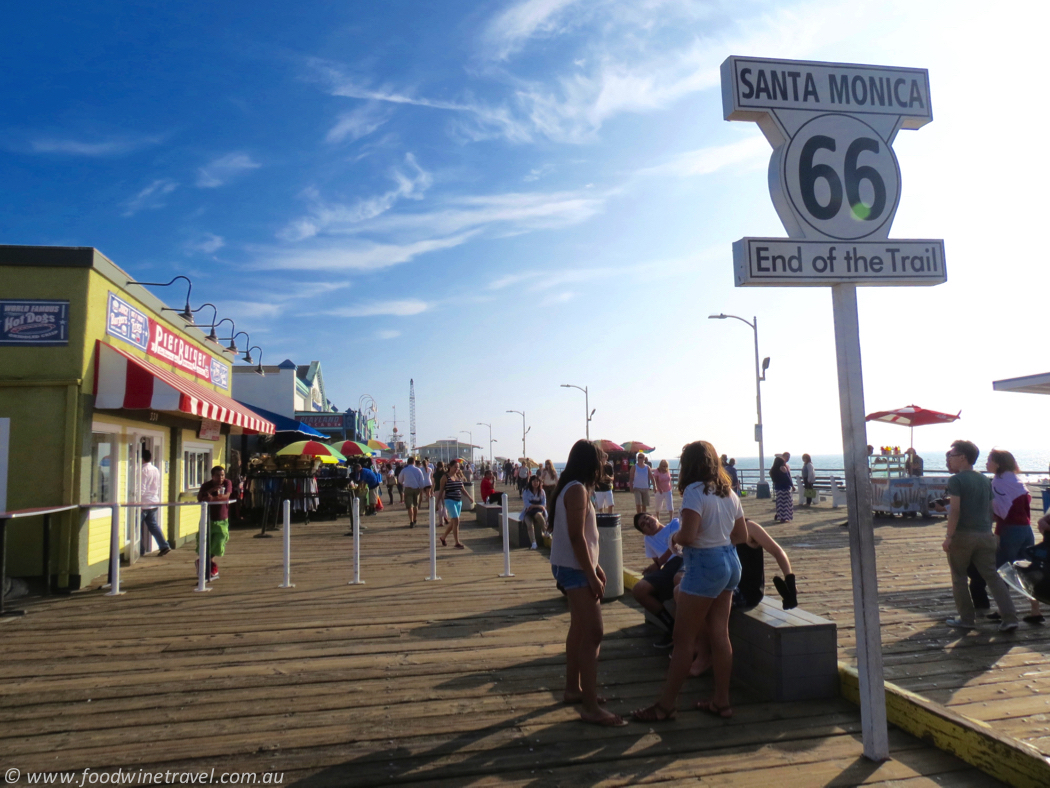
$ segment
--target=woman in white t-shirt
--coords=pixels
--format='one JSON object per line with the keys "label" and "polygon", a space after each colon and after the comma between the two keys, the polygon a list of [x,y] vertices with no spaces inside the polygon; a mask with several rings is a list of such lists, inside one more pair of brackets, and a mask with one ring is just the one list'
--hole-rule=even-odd
{"label": "woman in white t-shirt", "polygon": [[674,632],[674,648],[662,695],[650,706],[632,713],[635,719],[646,722],[666,721],[675,718],[677,696],[689,672],[698,635],[703,631],[711,645],[715,687],[712,699],[697,702],[696,708],[722,718],[730,718],[729,688],[732,666],[732,651],[728,629],[733,590],[740,581],[741,567],[734,543],[747,540],[747,527],[742,508],[713,446],[704,440],[685,445],[680,462],[679,491],[682,495],[681,512],[681,529],[673,535],[671,542],[683,546],[683,564],[685,573],[679,586]]}
{"label": "woman in white t-shirt", "polygon": [[619,716],[601,708],[603,701],[597,694],[597,663],[603,632],[601,602],[606,582],[605,574],[598,564],[598,531],[595,511],[590,499],[604,460],[601,450],[588,441],[580,440],[573,445],[550,502],[550,520],[552,524],[551,567],[558,586],[567,595],[570,611],[570,624],[566,644],[566,683],[564,697],[565,703],[582,703],[580,717],[583,722],[610,727],[618,727],[628,724]]}

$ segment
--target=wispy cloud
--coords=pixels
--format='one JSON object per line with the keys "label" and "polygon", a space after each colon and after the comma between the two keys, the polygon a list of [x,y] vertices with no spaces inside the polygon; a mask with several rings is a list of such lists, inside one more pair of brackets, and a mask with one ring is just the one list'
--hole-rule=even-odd
{"label": "wispy cloud", "polygon": [[409,243],[402,243],[331,242],[306,249],[255,249],[256,257],[250,265],[252,269],[280,270],[373,271],[407,262],[422,254],[455,247],[467,241],[475,233],[464,233],[452,237],[431,239]]}
{"label": "wispy cloud", "polygon": [[566,292],[554,293],[548,295],[542,299],[539,306],[549,306],[567,303],[575,297],[575,293],[567,291]]}
{"label": "wispy cloud", "polygon": [[515,192],[487,195],[465,195],[446,199],[429,211],[383,216],[368,224],[368,230],[402,233],[407,232],[444,235],[465,231],[486,231],[501,235],[512,235],[535,230],[561,228],[581,223],[602,211],[607,200],[617,192],[613,190],[599,192],[588,188],[572,191],[550,192]]}
{"label": "wispy cloud", "polygon": [[420,200],[432,183],[432,176],[420,167],[410,152],[404,157],[408,170],[408,174],[397,168],[390,173],[396,187],[384,193],[358,201],[352,205],[324,202],[315,188],[308,189],[304,194],[313,204],[310,215],[296,219],[278,233],[278,237],[291,241],[297,241],[312,237],[326,231],[338,232],[347,230],[367,220],[372,219],[387,211],[401,198]]}
{"label": "wispy cloud", "polygon": [[157,136],[123,136],[102,140],[89,141],[72,139],[46,138],[38,138],[30,141],[30,149],[36,153],[91,157],[104,157],[124,155],[159,143],[164,138]]}
{"label": "wispy cloud", "polygon": [[169,179],[157,179],[138,193],[124,204],[125,209],[122,215],[127,218],[142,210],[162,208],[166,204],[164,198],[178,187],[178,183]]}
{"label": "wispy cloud", "polygon": [[711,174],[726,167],[739,164],[763,165],[768,161],[771,152],[768,142],[760,135],[756,134],[739,141],[723,145],[706,147],[682,153],[664,163],[639,170],[638,175],[669,175],[683,177]]}
{"label": "wispy cloud", "polygon": [[206,233],[200,238],[185,245],[188,251],[206,254],[212,254],[225,246],[225,241],[222,237],[212,233]]}
{"label": "wispy cloud", "polygon": [[562,23],[567,9],[577,4],[580,0],[525,0],[509,7],[495,17],[487,26],[484,33],[484,39],[492,57],[499,59],[505,59],[511,54],[521,48],[525,41],[535,36],[544,34],[548,35],[560,33],[565,29]]}
{"label": "wispy cloud", "polygon": [[514,285],[524,284],[526,290],[536,292],[550,289],[572,283],[579,283],[610,276],[610,268],[586,268],[548,271],[550,270],[537,270],[521,274],[510,274],[494,280],[487,285],[487,290],[501,290]]}
{"label": "wispy cloud", "polygon": [[340,114],[335,125],[327,132],[326,141],[332,143],[354,142],[374,132],[390,119],[392,112],[377,102],[370,102],[354,110]]}
{"label": "wispy cloud", "polygon": [[345,307],[333,310],[328,310],[326,314],[340,317],[411,316],[427,311],[432,305],[424,301],[416,299],[406,299],[375,302]]}
{"label": "wispy cloud", "polygon": [[230,153],[215,160],[198,170],[197,186],[203,188],[215,188],[223,185],[232,179],[246,172],[261,166],[260,164],[252,160],[249,155],[242,153]]}
{"label": "wispy cloud", "polygon": [[377,339],[386,340],[394,339],[401,336],[401,332],[397,330],[378,330],[375,335]]}
{"label": "wispy cloud", "polygon": [[531,141],[532,135],[528,127],[505,106],[492,106],[472,101],[453,101],[415,96],[411,91],[394,88],[389,86],[371,87],[344,73],[340,66],[329,61],[314,58],[307,62],[332,95],[392,104],[427,108],[460,114],[469,117],[469,122],[461,122],[457,127],[465,136],[475,139],[483,139],[497,135],[516,142]]}

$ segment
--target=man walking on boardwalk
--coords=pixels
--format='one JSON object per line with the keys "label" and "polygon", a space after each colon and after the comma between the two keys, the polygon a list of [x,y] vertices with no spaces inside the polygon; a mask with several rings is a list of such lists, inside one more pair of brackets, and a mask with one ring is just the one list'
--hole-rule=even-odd
{"label": "man walking on boardwalk", "polygon": [[431,489],[431,484],[426,473],[416,466],[415,457],[409,457],[406,466],[401,472],[399,479],[404,488],[404,500],[410,519],[409,528],[415,527],[421,495]]}
{"label": "man walking on boardwalk", "polygon": [[991,481],[972,469],[979,455],[979,448],[970,441],[959,440],[951,443],[951,449],[946,456],[949,471],[954,474],[948,479],[947,490],[950,505],[947,527],[947,534],[942,546],[947,555],[952,577],[952,591],[959,617],[946,619],[949,626],[964,629],[974,628],[976,621],[976,613],[967,585],[967,569],[971,561],[985,581],[995,600],[1001,616],[999,630],[1004,632],[1016,630],[1019,626],[1017,614],[1007,586],[996,571],[995,560],[997,541],[993,532]]}
{"label": "man walking on boardwalk", "polygon": [[[160,500],[161,475],[159,469],[152,464],[152,456],[150,450],[142,449],[141,489],[141,503],[146,504],[159,504]],[[171,548],[158,522],[158,508],[154,506],[150,508],[143,507],[142,512],[142,520],[148,529],[159,549],[158,556],[163,556],[170,552]]]}

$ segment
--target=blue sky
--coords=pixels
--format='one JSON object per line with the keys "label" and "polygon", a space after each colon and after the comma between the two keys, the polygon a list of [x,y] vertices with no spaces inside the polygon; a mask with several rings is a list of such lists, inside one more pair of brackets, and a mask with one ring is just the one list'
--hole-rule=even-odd
{"label": "blue sky", "polygon": [[[872,10],[845,2],[761,3],[676,0],[296,3],[23,3],[0,34],[8,65],[1,73],[0,177],[8,198],[0,222],[3,243],[93,245],[137,277],[191,276],[195,298],[214,302],[264,349],[264,362],[321,360],[330,397],[345,409],[367,392],[407,429],[409,377],[417,382],[419,442],[451,437],[491,421],[498,452],[520,454],[520,409],[529,415],[528,454],[559,459],[583,430],[583,394],[557,387],[566,382],[591,387],[592,437],[645,440],[670,457],[686,441],[705,437],[730,454],[753,456],[754,388],[751,334],[741,323],[706,320],[721,311],[759,318],[763,354],[773,359],[763,393],[768,451],[835,453],[840,446],[830,294],[823,289],[734,289],[730,243],[746,235],[784,235],[766,190],[769,147],[754,124],[723,122],[717,67],[730,54],[929,67],[934,123],[896,138],[904,191],[891,237],[945,238],[950,283],[938,288],[871,288],[860,295],[868,410],[910,404],[963,413],[960,426],[931,428],[915,440],[921,450],[966,434],[982,445],[1035,449],[1046,443],[1047,400],[1033,395],[992,394],[991,380],[1046,371],[1043,295],[1050,284],[1039,239],[1045,200],[1041,104],[1033,104],[1029,80],[1040,73],[1045,10],[1035,2],[994,11],[979,3],[887,2]],[[880,426],[868,431],[873,443],[906,443],[907,432]]]}

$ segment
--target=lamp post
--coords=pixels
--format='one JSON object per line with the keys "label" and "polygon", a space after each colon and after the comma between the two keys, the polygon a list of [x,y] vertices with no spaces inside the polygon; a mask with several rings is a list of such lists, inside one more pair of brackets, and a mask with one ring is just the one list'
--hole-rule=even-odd
{"label": "lamp post", "polygon": [[589,396],[588,387],[582,387],[571,384],[561,384],[561,387],[572,388],[582,391],[585,395],[585,428],[586,440],[590,442],[589,433],[589,425],[595,411],[589,408]]}
{"label": "lamp post", "polygon": [[[155,286],[164,287],[169,286],[181,279],[186,281],[188,286],[185,305],[182,312],[179,313],[179,317],[190,326],[195,325],[193,314],[190,304],[190,298],[192,290],[192,282],[186,275],[178,275],[168,282],[164,283],[154,282],[140,282],[132,280],[127,281],[127,285],[135,284],[141,286]],[[177,311],[176,309],[164,307],[161,311]]]}
{"label": "lamp post", "polygon": [[526,438],[527,432],[531,430],[531,428],[526,429],[526,417],[524,411],[510,410],[505,411],[521,414],[523,422],[522,445],[523,445],[522,455],[523,461],[528,457],[526,450]]}
{"label": "lamp post", "polygon": [[484,426],[488,427],[489,433],[490,455],[490,466],[494,463],[492,444],[495,441],[492,437],[492,429],[491,424],[487,423],[477,423],[478,426]]}
{"label": "lamp post", "polygon": [[464,433],[468,434],[468,438],[470,442],[470,464],[473,465],[473,453],[472,432],[468,430],[460,430],[460,434]]}
{"label": "lamp post", "polygon": [[753,323],[739,316],[722,313],[717,315],[710,315],[708,319],[725,319],[730,318],[738,320],[752,328],[754,336],[756,388],[757,422],[755,429],[755,438],[759,445],[759,479],[755,495],[759,498],[770,498],[769,484],[765,481],[764,462],[764,443],[761,401],[761,384],[765,379],[765,372],[769,365],[770,361],[768,357],[763,360],[760,368],[758,339],[757,316],[753,317]]}

